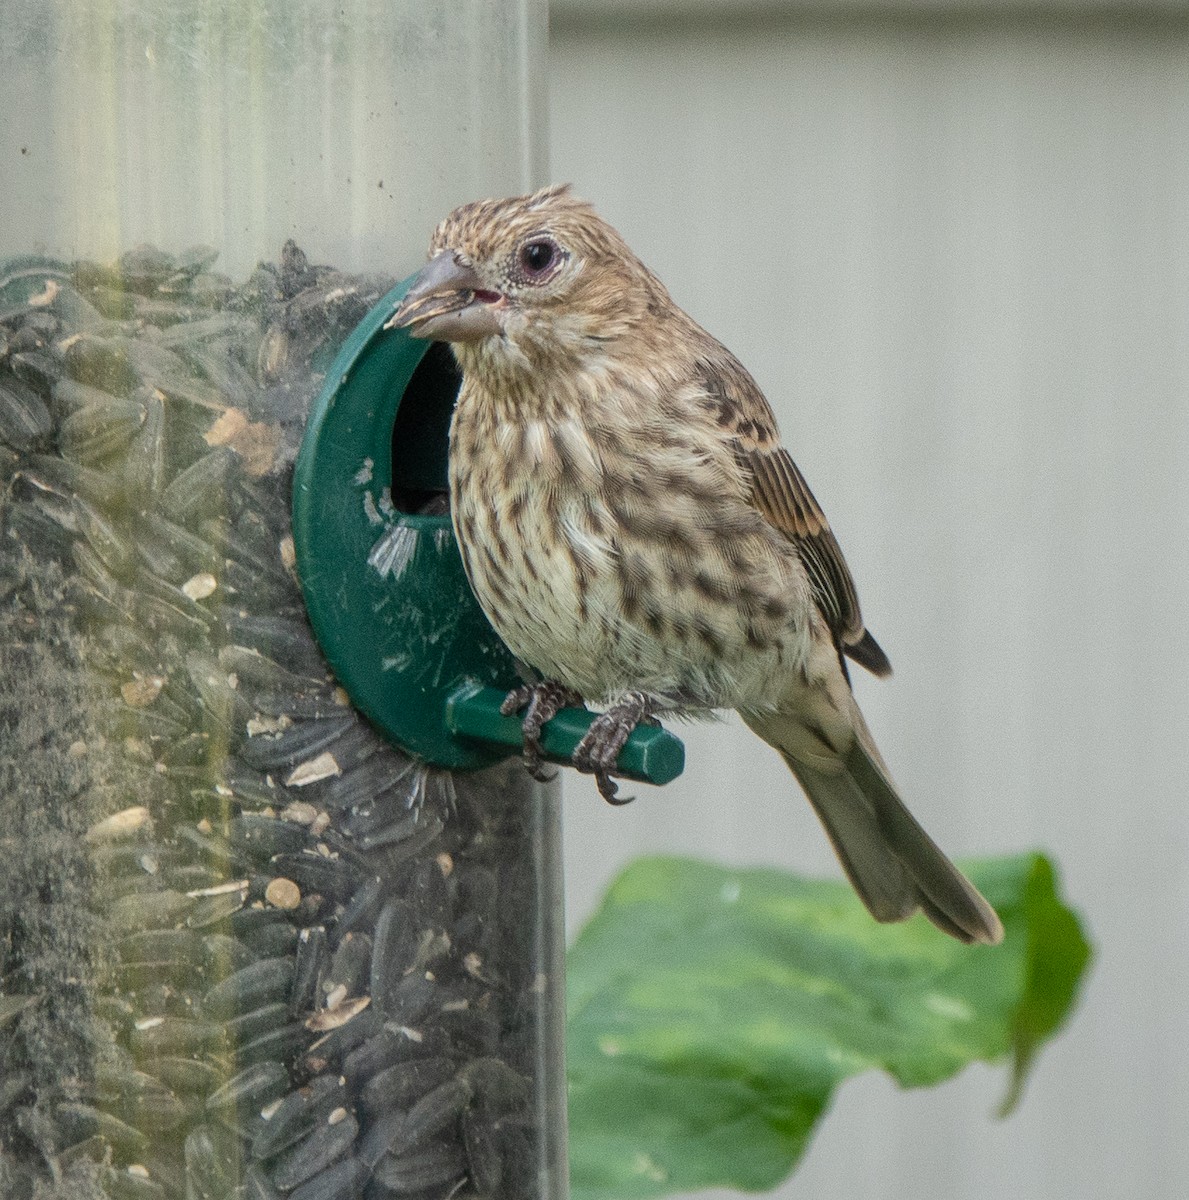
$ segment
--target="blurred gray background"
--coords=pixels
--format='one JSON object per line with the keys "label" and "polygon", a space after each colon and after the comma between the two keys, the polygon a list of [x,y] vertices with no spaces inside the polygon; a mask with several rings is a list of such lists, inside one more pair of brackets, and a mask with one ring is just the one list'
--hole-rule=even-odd
{"label": "blurred gray background", "polygon": [[[1005,1122],[992,1118],[1007,1083],[1004,1070],[975,1067],[939,1090],[904,1092],[875,1074],[846,1083],[795,1178],[777,1196],[933,1200],[1160,1198],[1189,1195],[1189,835],[1186,831],[1189,565],[1189,5],[1159,4],[645,0],[556,0],[552,3],[550,173],[595,202],[689,311],[747,363],[779,413],[786,441],[832,520],[858,583],[866,618],[897,668],[892,680],[856,679],[861,702],[907,798],[926,826],[953,855],[1047,849],[1061,865],[1067,895],[1086,918],[1098,955],[1070,1028],[1044,1052],[1018,1112]],[[734,721],[686,730],[689,764],[684,778],[620,811],[604,805],[588,780],[565,776],[570,929],[585,919],[616,869],[641,852],[675,852],[831,875],[837,870],[817,822],[775,755]]]}

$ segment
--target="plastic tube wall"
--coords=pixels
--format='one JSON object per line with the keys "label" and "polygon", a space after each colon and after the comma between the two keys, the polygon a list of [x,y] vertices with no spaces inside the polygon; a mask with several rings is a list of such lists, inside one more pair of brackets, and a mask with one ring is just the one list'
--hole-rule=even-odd
{"label": "plastic tube wall", "polygon": [[561,1009],[561,902],[556,791],[529,782],[516,763],[469,775],[430,771],[381,740],[330,676],[308,629],[293,569],[288,487],[306,413],[336,348],[379,295],[422,261],[431,226],[457,202],[537,184],[543,4],[263,2],[167,3],[32,1],[7,5],[0,59],[0,561],[0,933],[0,1193],[7,1197],[295,1197],[565,1197],[565,1152]]}

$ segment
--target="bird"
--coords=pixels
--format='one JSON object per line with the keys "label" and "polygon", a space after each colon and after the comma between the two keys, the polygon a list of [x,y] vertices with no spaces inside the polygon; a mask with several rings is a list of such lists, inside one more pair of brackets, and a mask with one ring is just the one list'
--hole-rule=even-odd
{"label": "bird", "polygon": [[782,757],[809,799],[854,890],[877,922],[896,922],[920,911],[942,931],[966,943],[997,944],[1004,932],[995,910],[932,840],[903,803],[852,693],[848,662],[888,676],[890,661],[864,624],[855,585],[831,526],[779,436],[773,409],[743,364],[678,305],[617,231],[567,185],[550,185],[526,195],[475,201],[453,209],[433,230],[428,257],[385,326],[450,345],[462,377],[449,432],[449,508],[465,571],[480,608],[530,680],[509,692],[502,711],[522,714],[525,762],[541,778],[540,731],[563,706],[600,709],[572,757],[609,802],[621,802],[614,777],[616,757],[633,729],[662,715],[698,716],[729,708]]}

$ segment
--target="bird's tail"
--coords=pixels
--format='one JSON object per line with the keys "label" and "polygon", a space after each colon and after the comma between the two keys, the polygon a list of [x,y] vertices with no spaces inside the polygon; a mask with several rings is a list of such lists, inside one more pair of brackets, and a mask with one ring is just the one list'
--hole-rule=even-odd
{"label": "bird's tail", "polygon": [[778,750],[802,786],[826,830],[848,878],[871,914],[881,922],[904,920],[919,909],[942,931],[964,942],[997,943],[1003,938],[1003,928],[993,908],[942,852],[908,810],[897,793],[856,704],[849,695],[848,725],[853,732],[846,749],[838,749],[823,738],[814,738],[797,717],[785,714],[744,714],[750,726]]}

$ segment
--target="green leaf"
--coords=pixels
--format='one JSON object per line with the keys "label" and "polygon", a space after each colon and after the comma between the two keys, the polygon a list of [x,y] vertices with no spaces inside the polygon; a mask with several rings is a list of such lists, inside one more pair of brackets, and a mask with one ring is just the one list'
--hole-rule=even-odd
{"label": "green leaf", "polygon": [[845,884],[804,879],[773,869],[729,869],[692,860],[660,857],[637,860],[620,875],[571,950],[568,966],[568,1055],[571,1177],[573,1200],[628,1200],[716,1186],[755,1191],[770,1189],[792,1171],[839,1082],[858,1072],[880,1067],[906,1086],[925,1086],[947,1079],[972,1060],[1014,1059],[1006,1106],[1014,1103],[1038,1048],[1067,1018],[1091,951],[1076,917],[1057,897],[1054,867],[1040,854],[967,863],[969,875],[1000,913],[1007,935],[999,947],[967,947],[943,935],[921,918],[893,926],[874,923]]}

